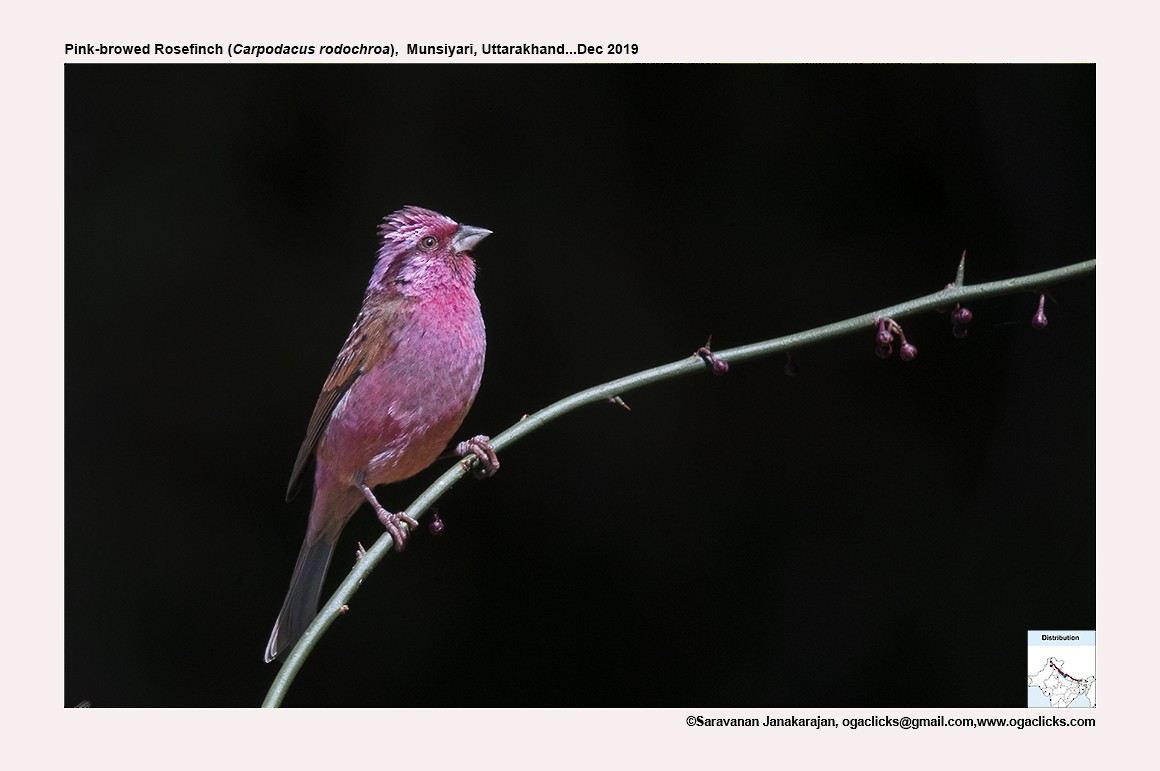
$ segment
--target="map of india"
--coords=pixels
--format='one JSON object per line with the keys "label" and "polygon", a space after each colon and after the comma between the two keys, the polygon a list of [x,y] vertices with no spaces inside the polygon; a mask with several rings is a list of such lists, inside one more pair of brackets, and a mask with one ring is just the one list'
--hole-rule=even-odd
{"label": "map of india", "polygon": [[1095,631],[1061,632],[1047,632],[1033,631],[1028,633],[1028,707],[1095,707]]}
{"label": "map of india", "polygon": [[1030,678],[1031,685],[1039,687],[1043,693],[1048,699],[1052,707],[1069,707],[1079,696],[1087,694],[1095,682],[1094,676],[1089,676],[1083,680],[1079,680],[1068,674],[1062,669],[1063,661],[1053,658],[1049,658],[1044,668]]}

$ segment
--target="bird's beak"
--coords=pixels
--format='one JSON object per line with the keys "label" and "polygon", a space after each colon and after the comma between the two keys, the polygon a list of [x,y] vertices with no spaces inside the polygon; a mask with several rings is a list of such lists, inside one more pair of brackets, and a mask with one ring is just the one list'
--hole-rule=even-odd
{"label": "bird's beak", "polygon": [[456,252],[461,252],[470,251],[493,231],[483,228],[466,225],[460,225],[452,239],[452,244]]}

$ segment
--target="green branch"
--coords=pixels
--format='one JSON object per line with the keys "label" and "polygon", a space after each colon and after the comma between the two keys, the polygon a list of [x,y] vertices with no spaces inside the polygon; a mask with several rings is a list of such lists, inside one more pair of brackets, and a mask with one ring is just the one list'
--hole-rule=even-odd
{"label": "green branch", "polygon": [[[997,296],[1032,290],[1094,272],[1095,259],[1084,262],[1036,274],[970,286],[964,283],[964,263],[960,261],[955,283],[938,292],[817,328],[745,346],[714,352],[717,358],[729,364],[769,355],[873,327],[882,318],[898,319],[939,308]],[[663,380],[704,371],[707,363],[700,356],[694,355],[675,362],[632,374],[576,393],[522,419],[491,441],[497,452],[565,414],[585,405],[607,401],[634,389]],[[393,547],[393,538],[384,532],[353,568],[286,658],[263,703],[267,707],[279,706],[297,673],[320,638],[340,615],[360,585]],[[458,462],[445,472],[404,511],[417,520],[468,471],[463,462]]]}

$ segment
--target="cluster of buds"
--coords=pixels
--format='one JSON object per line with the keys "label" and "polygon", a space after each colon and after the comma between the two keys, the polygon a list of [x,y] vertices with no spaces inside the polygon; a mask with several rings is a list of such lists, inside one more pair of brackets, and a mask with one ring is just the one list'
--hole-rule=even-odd
{"label": "cluster of buds", "polygon": [[[971,320],[973,316],[969,309],[957,304],[951,314],[952,334],[957,338],[964,338],[967,334],[967,325]],[[1048,321],[1044,311],[1045,295],[1040,293],[1038,307],[1031,321],[1033,328],[1042,329],[1046,328]]]}
{"label": "cluster of buds", "polygon": [[893,343],[895,334],[900,338],[899,358],[904,361],[911,361],[917,356],[917,348],[912,343],[908,342],[902,329],[894,320],[887,318],[881,318],[876,321],[878,328],[876,335],[876,347],[875,351],[877,356],[884,359],[890,357],[893,353]]}

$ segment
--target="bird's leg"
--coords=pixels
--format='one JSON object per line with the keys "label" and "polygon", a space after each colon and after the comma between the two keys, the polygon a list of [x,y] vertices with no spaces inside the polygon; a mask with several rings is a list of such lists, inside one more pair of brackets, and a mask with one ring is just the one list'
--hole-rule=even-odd
{"label": "bird's leg", "polygon": [[376,512],[377,516],[393,539],[395,549],[400,551],[404,549],[408,535],[408,530],[403,527],[404,523],[410,528],[418,528],[418,522],[403,511],[392,513],[388,511],[378,502],[371,489],[365,484],[364,476],[361,471],[356,478],[356,484]]}
{"label": "bird's leg", "polygon": [[[470,469],[477,480],[492,476],[499,468],[500,464],[496,453],[490,442],[490,437],[483,435],[476,435],[470,439],[459,443],[454,450],[456,456],[464,459],[462,462],[465,469]],[[473,456],[479,461],[472,465],[469,456]]]}

